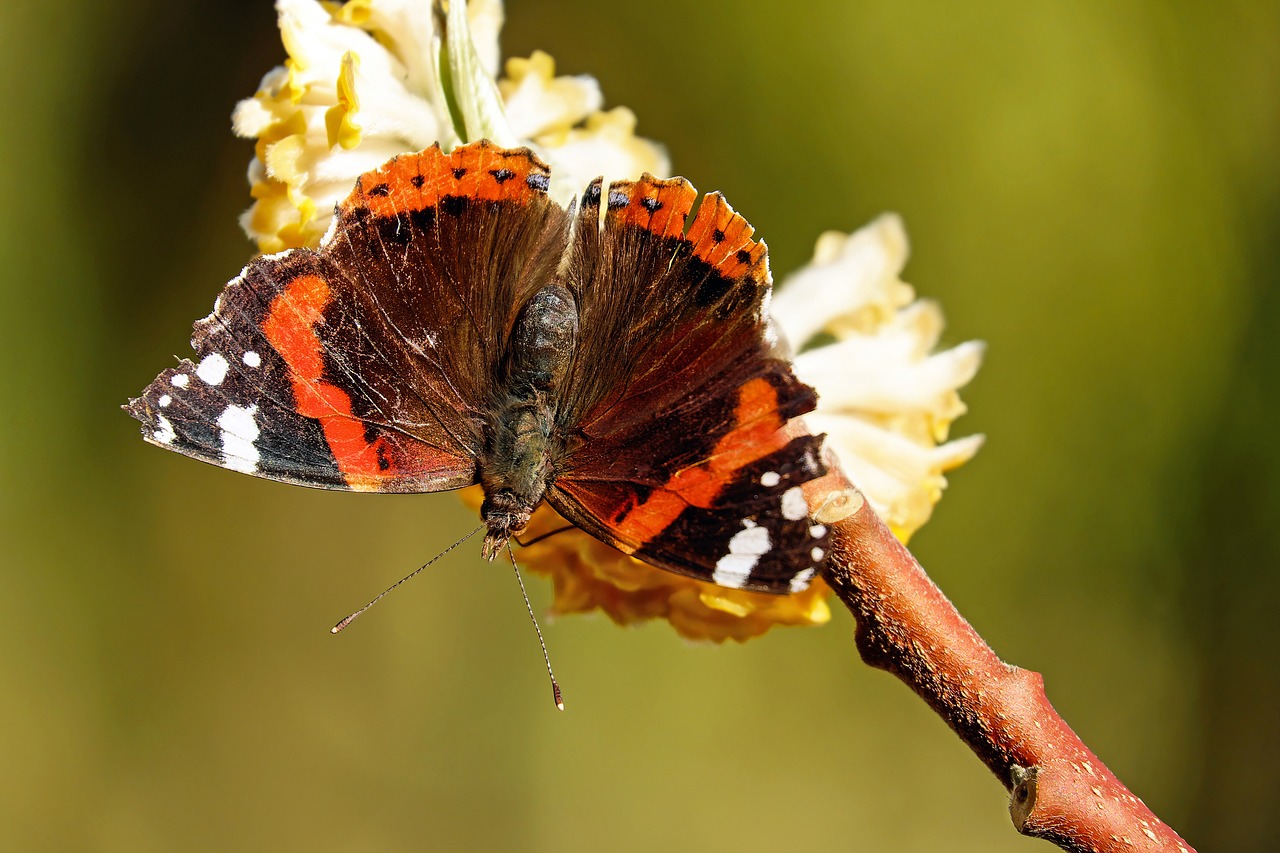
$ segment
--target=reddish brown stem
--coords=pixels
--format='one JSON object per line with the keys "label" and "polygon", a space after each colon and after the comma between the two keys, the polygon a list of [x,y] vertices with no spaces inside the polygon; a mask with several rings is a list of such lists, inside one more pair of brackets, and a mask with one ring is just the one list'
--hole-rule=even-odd
{"label": "reddish brown stem", "polygon": [[815,517],[832,528],[832,552],[823,576],[857,620],[856,645],[865,663],[888,671],[907,684],[939,714],[1011,792],[1010,812],[1016,827],[1022,834],[1047,840],[1068,851],[1191,851],[1191,847],[1135,797],[1076,735],[1046,699],[1040,674],[1005,664],[977,634],[839,471],[806,487],[811,506],[819,508]]}

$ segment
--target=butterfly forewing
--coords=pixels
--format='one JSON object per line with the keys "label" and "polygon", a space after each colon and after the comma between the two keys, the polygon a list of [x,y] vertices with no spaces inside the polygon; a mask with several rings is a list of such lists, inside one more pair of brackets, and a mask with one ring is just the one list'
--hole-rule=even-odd
{"label": "butterfly forewing", "polygon": [[398,158],[361,178],[352,194],[340,205],[335,225],[318,252],[302,249],[256,260],[221,293],[212,315],[199,323],[192,343],[199,357],[163,374],[129,407],[149,440],[212,463],[273,479],[325,488],[419,492],[453,488],[474,482],[494,376],[509,330],[512,307],[553,276],[566,239],[569,215],[546,198],[547,168],[526,150],[504,150],[484,143],[446,155],[436,148]]}
{"label": "butterfly forewing", "polygon": [[[815,396],[774,352],[764,308],[770,285],[765,246],[752,240],[752,228],[715,193],[705,197],[692,224],[686,223],[696,194],[684,180],[658,181],[647,176],[641,181],[614,183],[606,194],[594,183],[583,197],[568,267],[569,284],[578,298],[583,331],[561,415],[571,436],[548,499],[574,523],[628,553],[671,570],[734,587],[781,593],[805,587],[825,553],[826,531],[809,523],[799,485],[824,473],[816,438],[790,440],[782,430],[788,420],[814,408]],[[606,208],[603,227],[596,227],[602,204]]]}
{"label": "butterfly forewing", "polygon": [[347,486],[319,422],[300,414],[286,362],[269,343],[261,327],[273,304],[277,306],[288,283],[300,277],[324,279],[339,274],[312,253],[290,253],[257,260],[224,288],[210,316],[196,323],[191,345],[198,355],[162,372],[127,409],[143,424],[143,435],[148,441],[224,467],[288,482],[330,488]]}

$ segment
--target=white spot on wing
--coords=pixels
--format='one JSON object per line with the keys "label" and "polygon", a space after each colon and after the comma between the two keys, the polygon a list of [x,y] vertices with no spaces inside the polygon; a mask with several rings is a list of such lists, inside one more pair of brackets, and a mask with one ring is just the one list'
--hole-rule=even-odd
{"label": "white spot on wing", "polygon": [[770,471],[762,475],[760,479],[761,484],[767,488],[771,488],[777,485],[781,479],[780,475],[776,472]]}
{"label": "white spot on wing", "polygon": [[712,576],[712,581],[719,585],[734,588],[742,588],[760,557],[769,552],[772,546],[767,529],[744,521],[744,528],[732,537],[729,544],[729,553],[718,560]]}
{"label": "white spot on wing", "polygon": [[825,555],[824,549],[815,546],[811,551],[811,558],[816,562],[821,561]]}
{"label": "white spot on wing", "polygon": [[826,525],[816,524],[811,526],[809,530],[811,537],[819,539],[826,535],[827,531]]}
{"label": "white spot on wing", "polygon": [[172,399],[169,394],[164,394],[159,397],[158,402],[159,407],[167,407],[172,403]]}
{"label": "white spot on wing", "polygon": [[781,503],[782,515],[789,520],[799,520],[805,518],[808,514],[808,508],[801,486],[795,486],[783,493]]}
{"label": "white spot on wing", "polygon": [[203,382],[212,386],[218,385],[225,379],[229,366],[227,361],[220,353],[211,353],[204,358],[197,367],[196,374]]}
{"label": "white spot on wing", "polygon": [[252,368],[256,368],[260,366],[261,362],[261,357],[256,351],[250,350],[245,352],[242,358],[243,362],[248,366]]}
{"label": "white spot on wing", "polygon": [[224,467],[247,473],[256,473],[260,454],[254,443],[261,434],[255,419],[257,404],[244,407],[229,405],[216,420],[220,428]]}
{"label": "white spot on wing", "polygon": [[189,381],[189,377],[187,374],[179,373],[172,376],[170,381],[173,386],[179,388],[187,388]]}
{"label": "white spot on wing", "polygon": [[808,588],[816,572],[814,568],[808,568],[799,572],[791,579],[789,587],[791,593],[797,593],[803,591]]}
{"label": "white spot on wing", "polygon": [[159,428],[153,432],[152,437],[154,441],[166,445],[171,444],[176,437],[176,432],[168,419],[163,415],[158,414],[156,417],[159,424]]}

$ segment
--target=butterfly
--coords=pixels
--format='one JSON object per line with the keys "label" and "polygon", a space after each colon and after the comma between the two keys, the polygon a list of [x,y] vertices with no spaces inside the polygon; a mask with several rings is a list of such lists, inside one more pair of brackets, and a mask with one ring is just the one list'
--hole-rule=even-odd
{"label": "butterfly", "polygon": [[771,283],[765,246],[717,192],[701,199],[683,178],[591,183],[567,210],[549,197],[550,169],[528,149],[505,149],[483,140],[445,153],[437,146],[396,158],[359,178],[318,247],[257,257],[222,290],[210,315],[196,323],[191,343],[197,357],[165,370],[125,409],[140,421],[146,441],[225,468],[302,486],[368,492],[433,492],[481,484],[485,556],[490,558],[522,531],[544,499],[574,525],[623,552],[666,570],[733,588],[782,594],[804,590],[821,568],[828,544],[827,528],[811,522],[801,486],[825,473],[819,436],[786,434],[787,422],[815,408],[817,395],[795,377],[773,334],[767,311]]}

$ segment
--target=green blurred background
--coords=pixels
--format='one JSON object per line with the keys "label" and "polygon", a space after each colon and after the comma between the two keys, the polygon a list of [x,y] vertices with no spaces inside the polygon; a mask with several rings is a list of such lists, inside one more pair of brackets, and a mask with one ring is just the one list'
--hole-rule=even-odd
{"label": "green blurred background", "polygon": [[[282,55],[268,2],[50,0],[8,6],[0,27],[3,90],[0,354],[3,569],[0,573],[0,848],[7,850],[1010,850],[1048,849],[1011,831],[1002,788],[917,697],[855,658],[847,614],[820,630],[779,630],[744,646],[689,646],[662,623],[625,631],[600,618],[565,618],[545,627],[570,711],[552,710],[537,649],[511,577],[463,548],[340,639],[327,626],[474,523],[451,496],[374,497],[305,491],[238,476],[145,446],[118,406],[186,347],[190,326],[251,253],[234,220],[247,201],[243,174],[251,146],[230,136],[229,110]],[[1280,846],[1280,767],[1276,621],[1280,456],[1275,439],[1280,387],[1280,160],[1280,10],[1275,3],[941,2],[621,3],[511,2],[504,51],[550,50],[564,72],[596,74],[611,105],[629,105],[698,187],[723,189],[769,242],[778,275],[804,263],[820,230],[855,228],[885,209],[904,214],[915,251],[905,277],[947,309],[949,342],[981,337],[991,345],[956,431],[989,437],[912,546],[939,583],[1003,658],[1044,673],[1050,698],[1080,734],[1153,809],[1203,850],[1272,850]],[[534,606],[546,607],[550,590],[532,581]]]}

